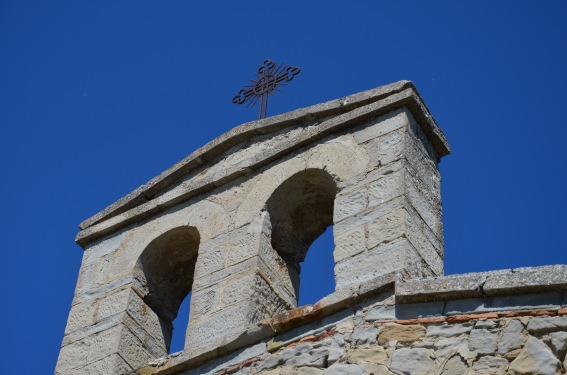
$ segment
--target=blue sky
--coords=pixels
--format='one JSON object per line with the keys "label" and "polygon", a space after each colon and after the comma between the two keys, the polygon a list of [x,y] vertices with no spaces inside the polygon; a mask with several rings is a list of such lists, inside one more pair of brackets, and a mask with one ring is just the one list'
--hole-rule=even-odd
{"label": "blue sky", "polygon": [[[260,2],[40,1],[0,1],[0,157],[2,161],[2,208],[0,215],[4,271],[0,274],[3,290],[0,318],[3,323],[2,373],[53,374],[83,252],[73,241],[80,223],[200,147],[235,126],[256,119],[257,111],[230,103],[265,58],[301,67],[302,72],[269,103],[269,116],[405,79],[413,81],[451,144],[453,153],[442,160],[446,274],[528,266],[567,263],[567,203],[565,196],[567,177],[565,90],[567,83],[567,3],[560,1],[436,1],[324,1],[273,3]],[[315,299],[334,285],[322,276],[312,277],[306,264],[302,281],[315,295],[304,292],[304,300]],[[308,253],[308,262],[326,270],[333,247],[328,240]]]}

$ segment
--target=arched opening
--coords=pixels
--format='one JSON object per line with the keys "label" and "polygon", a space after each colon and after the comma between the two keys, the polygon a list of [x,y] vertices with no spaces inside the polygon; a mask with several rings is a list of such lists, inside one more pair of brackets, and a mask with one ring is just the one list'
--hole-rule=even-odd
{"label": "arched opening", "polygon": [[[143,252],[138,260],[137,266],[140,280],[145,289],[144,301],[153,311],[159,317],[162,328],[165,347],[169,353],[173,328],[173,322],[177,316],[182,303],[191,292],[200,239],[197,229],[189,226],[174,228],[164,233],[152,241]],[[176,327],[178,331],[185,331],[186,327]]]}
{"label": "arched opening", "polygon": [[[272,227],[271,239],[273,248],[281,257],[286,264],[297,300],[299,296],[299,289],[301,268],[300,263],[305,260],[306,254],[311,245],[327,228],[333,224],[333,210],[337,187],[331,176],[326,171],[315,169],[309,169],[298,173],[289,178],[279,186],[268,200],[267,205]],[[332,260],[332,247],[328,253]]]}

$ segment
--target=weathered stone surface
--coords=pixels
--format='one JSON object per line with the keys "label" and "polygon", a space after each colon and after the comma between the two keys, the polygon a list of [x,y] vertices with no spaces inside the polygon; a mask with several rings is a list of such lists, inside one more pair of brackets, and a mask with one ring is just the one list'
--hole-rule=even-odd
{"label": "weathered stone surface", "polygon": [[406,319],[442,315],[444,308],[444,302],[423,302],[425,303],[420,303],[398,304],[396,307],[396,317],[399,319]]}
{"label": "weathered stone surface", "polygon": [[378,329],[373,327],[358,327],[354,329],[354,330],[350,338],[352,344],[358,346],[375,344],[377,339]]}
{"label": "weathered stone surface", "polygon": [[453,353],[462,345],[466,342],[466,337],[450,337],[448,338],[442,338],[437,341],[434,345],[435,353],[438,358],[444,358]]}
{"label": "weathered stone surface", "polygon": [[387,364],[389,357],[387,350],[380,346],[372,348],[367,348],[349,349],[347,352],[347,362],[355,364]]}
{"label": "weathered stone surface", "polygon": [[324,373],[324,370],[312,367],[298,367],[294,372],[294,374],[299,375],[320,375]]}
{"label": "weathered stone surface", "polygon": [[471,333],[468,340],[469,348],[472,351],[474,351],[482,355],[492,354],[495,352],[498,333],[489,331],[485,329],[474,329]]}
{"label": "weathered stone surface", "polygon": [[425,336],[426,330],[423,326],[417,325],[390,325],[382,328],[379,333],[378,338],[378,343],[383,344],[391,340],[395,340],[401,342],[412,342],[420,339]]}
{"label": "weathered stone surface", "polygon": [[334,335],[329,348],[329,352],[327,360],[329,366],[341,359],[344,353],[344,344],[345,346],[344,336],[341,334]]}
{"label": "weathered stone surface", "polygon": [[[337,288],[344,288],[354,286],[366,281],[368,281],[380,275],[399,270],[407,267],[407,263],[408,252],[411,245],[404,239],[399,239],[394,242],[382,244],[366,253],[360,254],[345,260],[337,264],[335,268],[335,276],[337,284]],[[375,266],[380,263],[380,267]]]}
{"label": "weathered stone surface", "polygon": [[567,315],[562,316],[550,317],[536,318],[532,319],[528,324],[527,329],[530,333],[542,334],[557,331],[567,331]]}
{"label": "weathered stone surface", "polygon": [[391,364],[391,370],[396,373],[407,375],[427,375],[432,373],[437,366],[434,353],[430,350],[421,348],[409,349],[403,348],[394,351]]}
{"label": "weathered stone surface", "polygon": [[555,375],[558,371],[561,365],[558,359],[553,354],[549,348],[540,340],[534,337],[529,337],[517,358],[510,364],[509,373],[514,375],[519,374]]}
{"label": "weathered stone surface", "polygon": [[551,340],[551,344],[554,351],[562,356],[563,355],[565,355],[565,351],[567,351],[567,332],[554,332],[549,334]]}
{"label": "weathered stone surface", "polygon": [[296,355],[286,360],[285,361],[285,365],[290,366],[297,367],[304,366],[323,367],[326,361],[328,350],[327,348],[318,348],[296,354]]}
{"label": "weathered stone surface", "polygon": [[446,362],[441,371],[441,375],[458,375],[467,374],[468,366],[465,360],[464,360],[458,355],[452,357]]}
{"label": "weathered stone surface", "polygon": [[498,344],[498,352],[501,354],[505,354],[515,349],[519,349],[523,344],[525,340],[525,335],[522,334],[523,328],[523,324],[519,320],[510,320],[502,332],[502,334]]}
{"label": "weathered stone surface", "polygon": [[508,369],[509,363],[506,359],[492,356],[483,356],[477,361],[475,361],[472,367],[471,375],[486,375],[505,374],[507,369]]}
{"label": "weathered stone surface", "polygon": [[324,371],[324,375],[365,375],[364,367],[354,364],[341,364],[335,363]]}
{"label": "weathered stone surface", "polygon": [[[498,271],[445,276],[426,279],[406,280],[396,286],[396,294],[400,302],[416,302],[436,300],[452,300],[484,297],[484,295],[492,296],[516,294],[532,294],[532,298],[517,299],[516,305],[498,299],[494,300],[487,300],[491,303],[486,308],[499,308],[499,304],[518,308],[522,306],[532,306],[549,304],[551,301],[544,301],[545,297],[549,300],[551,296],[542,296],[546,292],[553,292],[567,288],[567,265],[524,268]],[[553,304],[558,303],[554,299]]]}
{"label": "weathered stone surface", "polygon": [[489,319],[485,320],[478,320],[475,325],[474,328],[477,329],[493,329],[498,327],[498,321],[497,321],[494,319]]}
{"label": "weathered stone surface", "polygon": [[368,321],[382,320],[391,319],[396,319],[396,310],[395,306],[391,305],[385,306],[379,306],[375,307],[368,311],[365,315],[365,319]]}
{"label": "weathered stone surface", "polygon": [[[558,371],[566,349],[564,300],[567,287],[567,267],[557,266],[424,278],[443,274],[443,258],[439,158],[448,152],[448,145],[411,83],[406,82],[246,125],[225,134],[84,224],[77,239],[86,249],[57,369],[60,374],[135,372],[139,374],[228,375],[275,374],[451,374],[504,372],[512,359],[510,374]],[[296,308],[301,264],[312,241],[333,224],[336,291],[312,305]],[[172,321],[182,300],[191,291],[193,295],[185,351],[166,357]],[[535,336],[524,343],[527,332]]]}
{"label": "weathered stone surface", "polygon": [[473,329],[473,325],[470,323],[463,324],[452,324],[432,325],[427,328],[426,337],[449,337],[458,336],[465,333],[469,333]]}

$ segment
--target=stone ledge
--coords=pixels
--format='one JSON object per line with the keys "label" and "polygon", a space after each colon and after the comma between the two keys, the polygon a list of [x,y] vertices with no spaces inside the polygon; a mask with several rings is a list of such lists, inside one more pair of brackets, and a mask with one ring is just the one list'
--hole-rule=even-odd
{"label": "stone ledge", "polygon": [[478,298],[489,296],[523,294],[567,290],[567,265],[533,267],[445,276],[422,279],[404,279],[400,276],[396,282],[396,303],[408,303],[442,301],[457,299]]}
{"label": "stone ledge", "polygon": [[[310,139],[306,139],[305,144],[309,143],[340,130],[399,107],[408,107],[424,132],[429,137],[439,156],[444,156],[450,152],[449,146],[443,134],[426,107],[413,84],[409,81],[400,81],[395,83],[332,101],[286,113],[281,115],[244,124],[237,127],[210,142],[164,172],[79,225],[82,230],[77,237],[77,242],[82,245],[94,240],[93,232],[100,232],[98,237],[110,232],[110,228],[98,228],[94,231],[83,231],[127,211],[142,211],[148,214],[144,216],[130,214],[120,220],[125,225],[162,210],[170,206],[151,202],[182,177],[196,171],[236,145],[257,136],[272,133],[283,129],[295,127],[302,123],[315,122],[322,119],[319,132],[315,132]],[[197,188],[196,195],[215,186]],[[290,148],[290,152],[305,145],[300,144]],[[147,203],[151,203],[149,207],[137,209]],[[116,229],[117,223],[113,223],[112,229]],[[239,175],[230,177],[229,179],[240,177]],[[330,120],[327,116],[334,116]],[[132,220],[133,215],[136,220]]]}
{"label": "stone ledge", "polygon": [[[230,342],[226,342],[214,349],[203,353],[192,353],[188,350],[170,355],[166,358],[160,358],[133,373],[143,375],[158,374],[163,375],[174,374],[200,365],[210,360],[230,353],[273,337],[284,332],[288,331],[292,328],[298,327],[330,315],[336,312],[343,310],[359,301],[381,293],[385,291],[394,289],[394,283],[400,272],[392,272],[375,278],[357,287],[347,288],[338,290],[314,304],[299,307],[249,326],[240,336]],[[406,271],[401,272],[407,275]]]}

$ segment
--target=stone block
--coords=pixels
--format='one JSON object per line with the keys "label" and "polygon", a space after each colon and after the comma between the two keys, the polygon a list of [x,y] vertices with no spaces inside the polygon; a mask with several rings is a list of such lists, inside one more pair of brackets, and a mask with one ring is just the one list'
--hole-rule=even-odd
{"label": "stone block", "polygon": [[485,280],[486,276],[481,273],[445,276],[431,278],[407,280],[401,279],[396,284],[396,297],[399,302],[417,302],[454,299],[464,299],[474,297],[482,297],[481,287]]}
{"label": "stone block", "polygon": [[373,181],[368,184],[368,207],[375,207],[380,205],[399,196],[404,193],[405,177],[405,171],[402,167],[403,163],[394,163],[379,169],[380,175]]}
{"label": "stone block", "polygon": [[380,158],[381,164],[384,165],[398,160],[403,157],[406,141],[406,129],[402,128],[388,133],[380,137],[377,141],[379,146]]}
{"label": "stone block", "polygon": [[388,364],[389,358],[388,351],[380,346],[370,348],[355,348],[347,350],[346,358],[347,362],[353,364]]}
{"label": "stone block", "polygon": [[518,320],[510,320],[506,326],[503,330],[498,345],[498,351],[500,354],[504,354],[508,353],[513,350],[521,348],[527,337],[522,333],[524,328],[523,324]]}
{"label": "stone block", "polygon": [[206,288],[210,286],[221,282],[235,275],[240,272],[249,270],[257,266],[258,261],[256,256],[255,257],[234,265],[230,267],[225,268],[219,271],[212,274],[206,274],[199,272],[199,268],[196,269],[195,274],[195,278],[193,282],[193,289],[194,291]]}
{"label": "stone block", "polygon": [[424,303],[402,304],[396,304],[396,317],[399,319],[406,319],[426,317],[433,316],[438,316],[443,314],[445,303],[443,302],[428,302]]}
{"label": "stone block", "polygon": [[465,323],[463,324],[451,324],[431,325],[427,327],[426,337],[452,337],[470,333],[473,328],[473,323]]}
{"label": "stone block", "polygon": [[[499,271],[489,273],[483,288],[487,295],[507,294],[516,294],[520,293],[524,294],[549,291],[557,291],[563,289],[567,289],[567,265],[557,265],[555,266],[547,266],[520,268],[512,270]],[[558,304],[562,304],[560,300]]]}
{"label": "stone block", "polygon": [[437,249],[428,239],[425,233],[431,230],[423,221],[419,215],[411,209],[404,215],[405,223],[405,233],[409,241],[436,276],[442,276],[444,272],[444,266],[443,257],[439,252],[442,254],[442,249]]}
{"label": "stone block", "polygon": [[406,239],[401,239],[391,243],[386,243],[368,251],[340,262],[335,267],[335,277],[337,289],[355,286],[379,276],[390,272],[399,270],[407,267],[408,259],[408,253],[410,246]]}
{"label": "stone block", "polygon": [[202,316],[208,314],[209,312],[217,310],[220,297],[220,285],[214,285],[208,288],[193,292],[191,297],[191,301],[190,310],[192,317]]}
{"label": "stone block", "polygon": [[359,227],[355,228],[350,231],[334,237],[335,247],[333,252],[334,260],[335,262],[339,262],[345,259],[349,258],[362,252],[366,250],[366,232],[364,226]]}
{"label": "stone block", "polygon": [[103,238],[85,247],[85,251],[83,259],[84,263],[96,262],[97,259],[103,256],[115,251],[123,243],[125,236],[124,231],[120,231],[109,236]]}
{"label": "stone block", "polygon": [[436,356],[439,358],[445,358],[453,353],[454,353],[464,345],[466,346],[466,338],[462,335],[460,336],[450,337],[446,337],[439,339],[435,342],[433,346],[435,351]]}
{"label": "stone block", "polygon": [[94,324],[96,307],[96,301],[88,300],[81,303],[73,305],[69,314],[65,331],[65,336],[81,328],[87,327]]}
{"label": "stone block", "polygon": [[387,306],[377,306],[368,311],[365,315],[365,320],[368,321],[396,319],[396,305],[389,305]]}
{"label": "stone block", "polygon": [[519,295],[503,296],[497,296],[485,298],[484,309],[486,311],[524,310],[531,309],[552,309],[557,307],[560,305],[561,297],[561,293],[542,293],[538,294]]}
{"label": "stone block", "polygon": [[385,344],[390,341],[407,342],[411,342],[419,340],[425,336],[426,330],[423,326],[419,325],[388,325],[381,328],[378,337],[378,344]]}
{"label": "stone block", "polygon": [[227,261],[227,265],[233,265],[243,261],[257,255],[258,250],[255,246],[257,243],[257,237],[261,235],[259,232],[254,234],[248,233],[235,239],[231,241],[228,247]]}
{"label": "stone block", "polygon": [[508,374],[527,374],[556,375],[561,367],[560,361],[556,358],[548,347],[540,340],[534,337],[529,337],[519,355],[511,362]]}
{"label": "stone block", "polygon": [[567,351],[567,332],[563,331],[564,332],[554,332],[549,334],[549,335],[551,342],[551,346],[555,352],[556,353],[557,353],[560,358],[564,356],[566,351]]}
{"label": "stone block", "polygon": [[505,374],[507,369],[508,369],[509,363],[505,358],[496,357],[492,356],[484,356],[475,361],[472,367],[472,375],[486,375],[501,374]]}
{"label": "stone block", "polygon": [[209,275],[221,270],[225,268],[226,264],[226,260],[225,259],[227,251],[226,248],[220,247],[215,249],[208,252],[202,253],[200,251],[197,261],[195,273],[196,277],[200,275]]}
{"label": "stone block", "polygon": [[121,332],[119,347],[119,353],[124,360],[133,368],[138,368],[142,366],[154,358],[151,353],[147,350],[140,340],[128,329],[124,327]]}
{"label": "stone block", "polygon": [[188,328],[185,343],[185,349],[189,350],[193,353],[201,353],[214,348],[229,337],[233,338],[245,330],[250,323],[250,317],[251,311],[247,302],[243,302],[235,305],[229,306],[218,312],[204,317],[193,319]]}
{"label": "stone block", "polygon": [[365,375],[366,373],[364,367],[359,365],[353,364],[344,364],[336,363],[324,370],[324,375]]}
{"label": "stone block", "polygon": [[97,301],[97,307],[95,317],[95,323],[113,315],[126,311],[128,306],[129,298],[131,292],[132,292],[130,288],[126,288],[105,296],[105,297]]}
{"label": "stone block", "polygon": [[402,209],[399,209],[388,213],[373,220],[368,222],[367,226],[368,230],[368,235],[367,248],[370,249],[375,247],[383,243],[391,242],[407,234],[406,223],[406,211]]}
{"label": "stone block", "polygon": [[567,331],[567,314],[562,316],[546,317],[539,317],[531,319],[528,324],[527,329],[530,333],[535,334],[542,334],[551,332],[562,331]]}
{"label": "stone block", "polygon": [[437,365],[433,351],[429,349],[419,348],[408,349],[406,348],[402,348],[394,351],[390,367],[393,372],[408,375],[427,375],[433,372]]}
{"label": "stone block", "polygon": [[105,331],[84,338],[62,347],[60,353],[56,369],[56,373],[72,373],[74,369],[79,369],[90,363],[95,362],[113,354],[118,351],[121,332],[124,327],[123,325],[117,325]]}
{"label": "stone block", "polygon": [[[91,363],[80,369],[81,374],[95,375],[100,374],[123,374],[133,370],[118,354],[114,354],[95,362]],[[68,375],[76,374],[78,370],[74,370],[64,373],[60,373],[56,372],[57,375]]]}
{"label": "stone block", "polygon": [[485,311],[484,308],[484,298],[467,298],[469,299],[464,299],[450,300],[446,301],[446,305],[444,313],[448,316],[456,315],[460,315],[481,312]]}
{"label": "stone block", "polygon": [[401,109],[394,110],[384,115],[371,120],[364,124],[354,129],[354,139],[359,144],[364,143],[372,139],[380,137],[392,131],[408,126],[408,111],[404,108],[399,108]]}
{"label": "stone block", "polygon": [[329,349],[329,352],[327,360],[329,366],[340,360],[343,357],[344,353],[345,340],[343,334],[338,333],[333,336]]}
{"label": "stone block", "polygon": [[420,186],[418,179],[413,178],[409,178],[409,173],[406,173],[405,183],[406,187],[405,195],[412,206],[419,214],[435,235],[440,237],[443,235],[442,216],[441,207],[439,202],[432,202]]}
{"label": "stone block", "polygon": [[496,349],[496,344],[498,336],[498,332],[491,332],[485,329],[473,329],[469,337],[468,342],[469,346],[469,350],[476,352],[482,355],[494,354]]}
{"label": "stone block", "polygon": [[362,212],[367,208],[368,204],[368,191],[364,188],[360,189],[345,195],[339,194],[336,196],[334,204],[334,221],[337,222],[344,220],[344,219],[358,214]]}
{"label": "stone block", "polygon": [[366,346],[375,344],[377,341],[378,329],[374,327],[356,327],[350,337],[351,345],[354,346]]}
{"label": "stone block", "polygon": [[391,212],[404,207],[405,199],[403,196],[399,196],[371,210],[369,210],[360,215],[354,217],[348,218],[343,221],[334,224],[334,234],[337,236],[350,231],[356,228],[363,226],[372,221]]}
{"label": "stone block", "polygon": [[249,300],[254,292],[255,280],[257,273],[253,271],[245,273],[240,273],[235,277],[228,279],[221,284],[222,294],[221,299],[222,303],[222,307],[231,305],[242,301]]}

